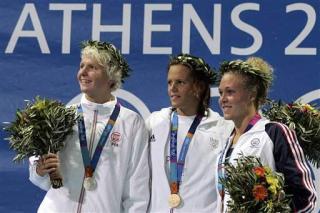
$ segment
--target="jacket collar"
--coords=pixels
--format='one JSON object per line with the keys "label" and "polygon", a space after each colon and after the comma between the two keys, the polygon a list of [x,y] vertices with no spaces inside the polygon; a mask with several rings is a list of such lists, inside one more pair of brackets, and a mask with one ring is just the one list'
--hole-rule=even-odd
{"label": "jacket collar", "polygon": [[[263,117],[261,117],[261,119],[248,131],[243,133],[244,135],[248,134],[252,134],[258,132],[265,131],[265,126],[269,121],[269,120]],[[234,131],[232,131],[231,134],[232,135]]]}
{"label": "jacket collar", "polygon": [[102,104],[95,103],[90,101],[86,98],[84,94],[83,94],[81,98],[81,106],[85,109],[92,111],[96,110],[100,112],[107,113],[111,112],[116,104],[117,103],[117,99],[115,96],[115,100],[109,101]]}
{"label": "jacket collar", "polygon": [[263,117],[261,117],[261,119],[247,132],[254,132],[265,131],[265,124],[269,122],[269,120]]}
{"label": "jacket collar", "polygon": [[[201,122],[198,127],[198,128],[202,126],[202,125],[206,125],[214,122],[218,122],[222,118],[218,113],[213,111],[210,109],[209,110],[209,116],[205,117],[203,117]],[[172,107],[167,107],[169,108],[165,108],[161,109],[160,114],[164,119],[169,119],[170,121],[171,117]]]}

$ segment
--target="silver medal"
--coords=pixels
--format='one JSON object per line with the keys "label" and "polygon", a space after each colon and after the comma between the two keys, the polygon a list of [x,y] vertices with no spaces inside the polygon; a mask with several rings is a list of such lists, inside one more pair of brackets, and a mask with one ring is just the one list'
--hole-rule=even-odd
{"label": "silver medal", "polygon": [[84,181],[83,185],[86,190],[91,191],[95,189],[97,185],[96,181],[94,177],[86,177]]}

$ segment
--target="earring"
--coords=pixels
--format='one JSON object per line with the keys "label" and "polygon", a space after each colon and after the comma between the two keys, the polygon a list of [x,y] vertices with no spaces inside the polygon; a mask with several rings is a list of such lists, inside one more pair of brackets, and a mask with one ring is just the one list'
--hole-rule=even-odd
{"label": "earring", "polygon": [[198,92],[194,92],[194,96],[198,99],[200,99],[200,96]]}

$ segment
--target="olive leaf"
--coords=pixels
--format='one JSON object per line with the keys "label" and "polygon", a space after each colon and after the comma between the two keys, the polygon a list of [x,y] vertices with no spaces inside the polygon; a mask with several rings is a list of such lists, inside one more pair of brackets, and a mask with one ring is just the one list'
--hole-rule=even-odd
{"label": "olive leaf", "polygon": [[8,140],[11,148],[17,153],[13,160],[18,162],[31,156],[40,156],[48,153],[49,151],[55,153],[59,151],[63,148],[66,137],[73,132],[73,127],[77,121],[76,108],[74,107],[66,107],[65,105],[58,101],[46,99],[41,99],[38,95],[34,101],[28,101],[24,110],[17,109],[15,120],[7,125],[4,129],[9,135]]}
{"label": "olive leaf", "polygon": [[299,142],[308,160],[314,165],[318,168],[320,167],[320,112],[318,108],[314,105],[304,104],[299,102],[295,102],[287,104],[281,101],[273,101],[269,100],[262,110],[264,116],[272,121],[280,122],[287,125],[291,129],[295,131]]}

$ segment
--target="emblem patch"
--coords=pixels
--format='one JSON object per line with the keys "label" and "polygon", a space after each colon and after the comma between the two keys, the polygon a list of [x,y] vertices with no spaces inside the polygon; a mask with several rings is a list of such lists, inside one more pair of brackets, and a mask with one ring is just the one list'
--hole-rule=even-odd
{"label": "emblem patch", "polygon": [[219,141],[215,139],[214,140],[211,136],[210,139],[210,144],[213,149],[217,149],[218,147]]}
{"label": "emblem patch", "polygon": [[121,136],[119,132],[113,132],[111,135],[111,145],[114,146],[118,147],[121,139]]}
{"label": "emblem patch", "polygon": [[251,148],[258,148],[260,143],[260,140],[257,138],[255,138],[251,140]]}

